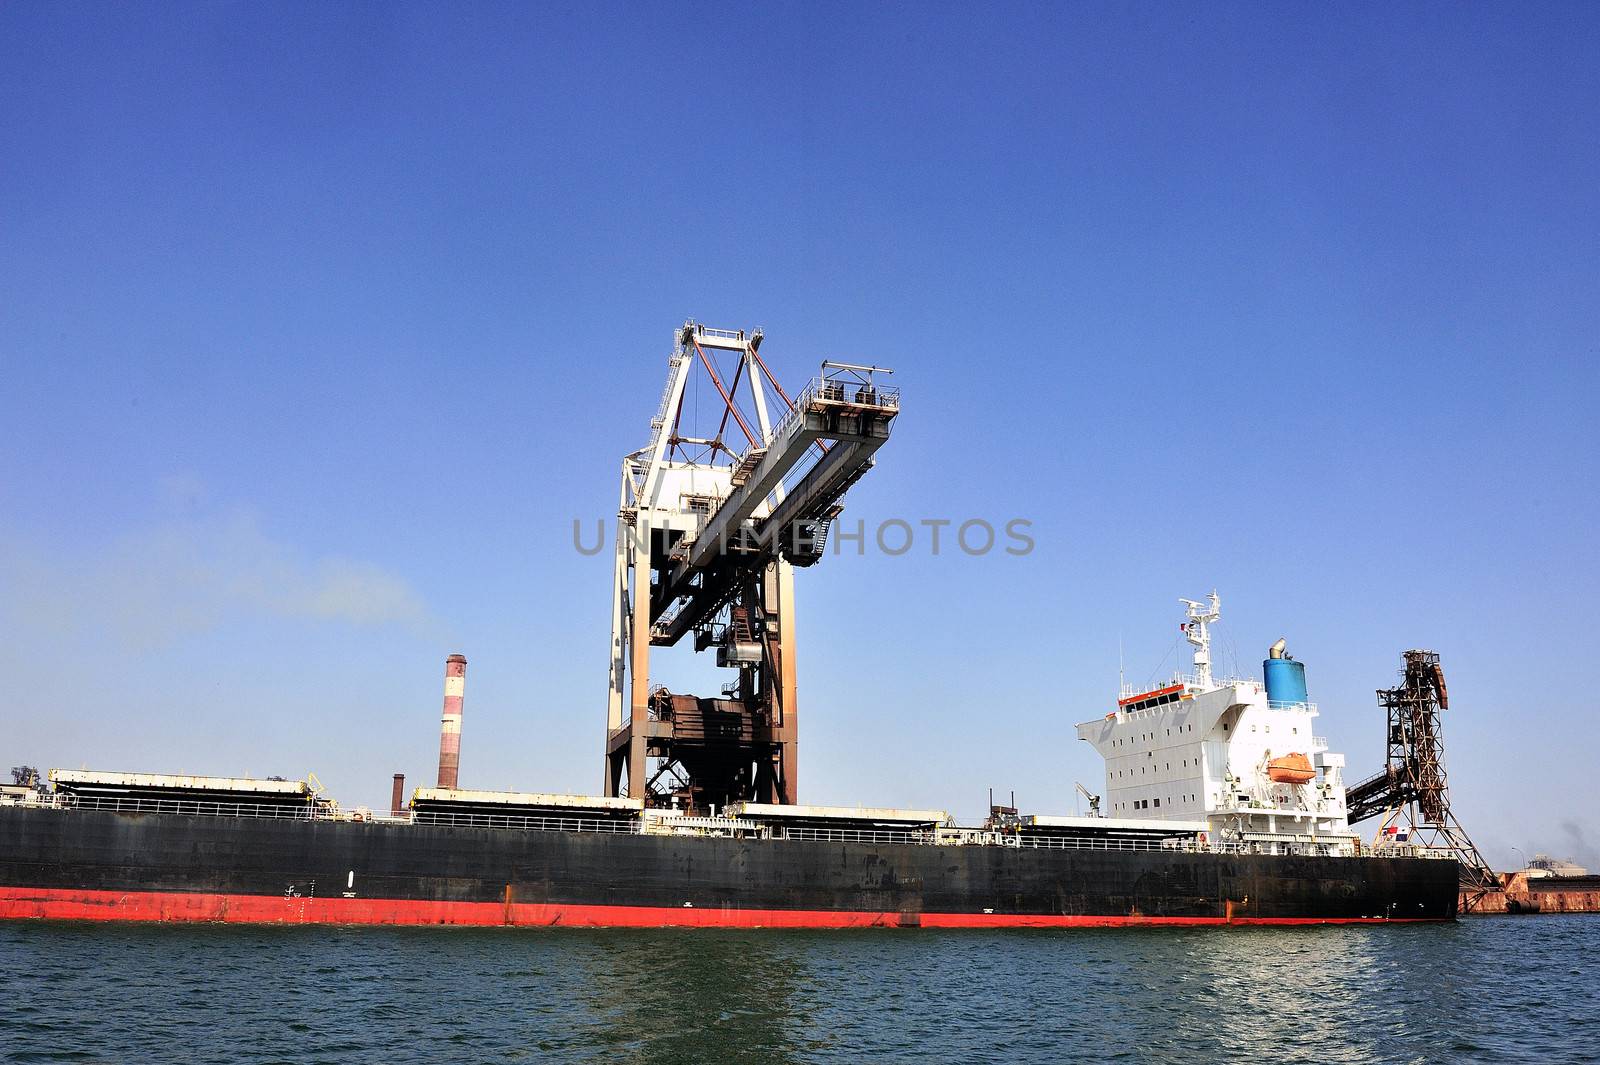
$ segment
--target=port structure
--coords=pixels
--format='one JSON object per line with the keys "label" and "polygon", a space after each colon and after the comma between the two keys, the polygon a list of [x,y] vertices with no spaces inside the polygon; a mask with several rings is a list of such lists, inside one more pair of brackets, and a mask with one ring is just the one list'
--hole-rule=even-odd
{"label": "port structure", "polygon": [[1448,708],[1448,691],[1438,653],[1414,648],[1401,654],[1404,662],[1399,686],[1377,690],[1378,703],[1387,713],[1387,749],[1385,769],[1351,787],[1347,792],[1348,820],[1353,824],[1383,815],[1379,836],[1404,833],[1410,843],[1454,853],[1459,861],[1463,907],[1470,910],[1486,893],[1501,889],[1500,881],[1452,811],[1446,777],[1441,713]]}
{"label": "port structure", "polygon": [[[649,805],[703,811],[737,802],[798,803],[796,651],[793,571],[820,561],[846,491],[871,468],[899,410],[899,390],[883,383],[886,367],[826,361],[817,377],[791,398],[761,357],[762,331],[714,329],[690,320],[674,332],[667,382],[645,446],[623,458],[612,599],[611,655],[605,751],[605,795],[641,798]],[[716,665],[736,671],[717,698],[678,694],[650,684],[651,649],[673,647],[689,639],[695,652],[714,650]]]}

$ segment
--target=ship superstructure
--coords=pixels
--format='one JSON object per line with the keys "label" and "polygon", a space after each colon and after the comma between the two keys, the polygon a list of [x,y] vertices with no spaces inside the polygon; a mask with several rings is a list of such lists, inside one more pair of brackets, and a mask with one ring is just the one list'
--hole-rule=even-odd
{"label": "ship superstructure", "polygon": [[1112,713],[1077,726],[1078,738],[1090,742],[1105,760],[1105,809],[1109,817],[1203,822],[1211,839],[1267,853],[1357,854],[1357,837],[1349,827],[1342,772],[1345,762],[1314,729],[1319,708],[1308,699],[1303,664],[1288,656],[1283,639],[1274,644],[1263,664],[1263,680],[1213,677],[1210,626],[1220,619],[1220,599],[1214,591],[1206,601],[1179,600],[1188,608],[1182,631],[1193,648],[1194,673],[1176,676],[1154,689],[1138,690],[1125,686]]}

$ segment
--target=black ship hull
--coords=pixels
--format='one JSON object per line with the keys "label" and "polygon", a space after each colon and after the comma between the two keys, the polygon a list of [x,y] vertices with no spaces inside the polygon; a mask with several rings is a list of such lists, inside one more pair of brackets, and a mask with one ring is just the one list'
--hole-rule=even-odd
{"label": "black ship hull", "polygon": [[947,927],[1274,924],[1451,920],[1457,908],[1457,864],[1447,859],[1353,858],[1016,847],[846,843],[594,832],[528,831],[399,823],[203,817],[0,806],[0,918],[390,924],[810,927],[899,926]]}

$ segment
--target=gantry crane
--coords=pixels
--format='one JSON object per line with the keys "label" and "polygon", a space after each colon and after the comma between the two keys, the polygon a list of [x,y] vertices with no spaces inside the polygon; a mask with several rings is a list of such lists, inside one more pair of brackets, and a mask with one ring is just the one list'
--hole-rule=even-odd
{"label": "gantry crane", "polygon": [[[615,563],[604,792],[645,798],[648,803],[706,810],[736,801],[797,802],[797,726],[793,570],[819,561],[844,494],[871,466],[899,410],[898,390],[881,384],[882,367],[824,361],[821,374],[791,400],[759,354],[763,333],[712,329],[689,320],[675,334],[667,381],[648,444],[623,459]],[[676,694],[650,684],[650,649],[675,646],[692,633],[695,652],[715,649],[716,665],[737,671],[718,698]],[[686,392],[697,373],[715,389],[708,419],[686,404]],[[729,445],[730,423],[743,439]]]}

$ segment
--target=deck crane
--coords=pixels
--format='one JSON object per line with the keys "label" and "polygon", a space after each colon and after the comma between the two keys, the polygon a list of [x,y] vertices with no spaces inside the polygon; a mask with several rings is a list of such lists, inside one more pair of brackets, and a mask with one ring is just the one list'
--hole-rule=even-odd
{"label": "deck crane", "polygon": [[[647,445],[623,458],[612,601],[613,607],[604,794],[644,797],[648,803],[706,810],[740,800],[776,803],[797,802],[797,726],[793,570],[820,561],[843,494],[871,468],[899,410],[899,391],[881,382],[888,368],[824,361],[820,375],[791,399],[761,357],[762,331],[721,330],[690,321],[675,331],[667,381]],[[718,699],[679,694],[649,684],[651,649],[676,645],[692,634],[695,652],[715,649],[716,665],[737,671]],[[690,378],[714,387],[710,422],[685,407]],[[743,443],[725,438],[736,428]]]}
{"label": "deck crane", "polygon": [[1093,794],[1080,782],[1075,782],[1076,790],[1079,795],[1089,803],[1089,817],[1101,817],[1101,796]]}

